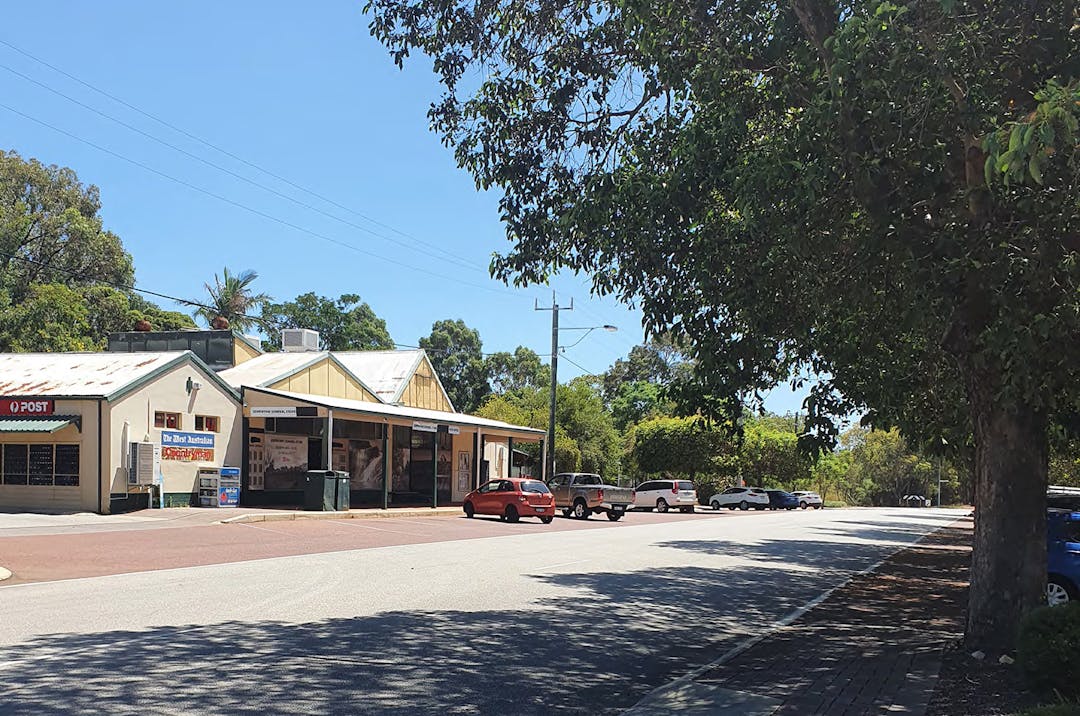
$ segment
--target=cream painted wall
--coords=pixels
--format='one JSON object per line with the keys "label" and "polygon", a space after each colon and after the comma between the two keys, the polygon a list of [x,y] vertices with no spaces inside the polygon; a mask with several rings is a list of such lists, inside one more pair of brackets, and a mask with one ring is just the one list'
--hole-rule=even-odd
{"label": "cream painted wall", "polygon": [[[195,415],[216,416],[220,420],[219,431],[215,435],[214,459],[210,462],[161,461],[165,493],[192,492],[196,490],[197,469],[200,465],[229,466],[241,467],[242,430],[241,409],[238,400],[191,363],[177,367],[110,405],[106,405],[105,432],[104,439],[107,449],[109,492],[119,493],[128,492],[126,453],[129,448],[122,435],[125,421],[129,423],[128,442],[143,440],[148,434],[151,441],[160,446],[162,430],[153,427],[154,411],[176,412],[182,414],[180,432],[195,432]],[[189,378],[202,384],[201,388],[188,394],[186,384]]]}
{"label": "cream painted wall", "polygon": [[376,397],[366,390],[328,357],[323,360],[268,387],[274,389],[292,392],[374,402],[379,402]]}
{"label": "cream painted wall", "polygon": [[[8,434],[0,438],[0,443],[25,444],[71,443],[80,445],[80,476],[79,487],[69,487],[16,485],[0,485],[0,507],[11,508],[98,511],[98,453],[97,436],[98,402],[93,400],[75,401],[56,400],[53,413],[58,416],[82,416],[81,432],[74,426],[69,426],[53,434],[28,433]],[[108,505],[108,493],[103,488],[105,505]]]}

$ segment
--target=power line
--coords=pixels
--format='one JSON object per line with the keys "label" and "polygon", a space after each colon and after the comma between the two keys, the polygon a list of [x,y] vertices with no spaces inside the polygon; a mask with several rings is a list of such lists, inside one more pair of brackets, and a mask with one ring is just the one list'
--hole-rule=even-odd
{"label": "power line", "polygon": [[377,259],[444,280],[479,289],[522,298],[520,294],[510,291],[477,284],[450,276],[443,275],[409,263],[390,258],[306,228],[231,199],[171,175],[69,132],[18,110],[8,105],[0,103],[0,107],[49,129],[180,185],[266,219],[325,241]]}
{"label": "power line", "polygon": [[407,233],[336,201],[233,153],[128,102],[0,38],[0,44],[65,77],[149,119],[215,151],[277,180],[291,187],[323,201],[331,205],[434,250],[453,255],[436,245]]}
{"label": "power line", "polygon": [[[48,85],[18,71],[4,64],[0,64],[1,68],[74,104],[183,155],[253,186],[314,212],[412,251],[417,249],[402,241],[386,236],[369,228],[338,216],[313,205],[299,200],[262,183],[258,182],[149,133],[120,119],[99,110]],[[483,270],[475,265],[445,250],[433,247],[448,260],[470,270]]]}
{"label": "power line", "polygon": [[[149,289],[139,287],[133,284],[129,285],[88,276],[88,270],[78,271],[57,266],[44,262],[4,251],[0,251],[0,256],[50,270],[60,272],[77,279],[86,280],[99,285],[107,286],[124,291],[141,293],[168,300],[191,307],[200,308],[216,312],[217,308],[194,300],[182,298]],[[244,314],[235,314],[239,317],[255,321],[260,324],[264,322],[263,318]]]}

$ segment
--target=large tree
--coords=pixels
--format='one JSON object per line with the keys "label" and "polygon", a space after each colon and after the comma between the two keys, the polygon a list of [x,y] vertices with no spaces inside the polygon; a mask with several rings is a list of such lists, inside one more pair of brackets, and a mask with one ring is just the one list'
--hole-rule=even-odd
{"label": "large tree", "polygon": [[503,351],[491,354],[486,360],[486,367],[492,391],[499,394],[543,387],[550,384],[550,367],[542,361],[536,352],[524,346],[518,346],[513,353]]}
{"label": "large tree", "polygon": [[[1045,498],[1048,425],[1080,395],[1080,292],[1077,119],[1080,108],[1080,41],[1072,0],[736,1],[718,3],[490,0],[369,0],[373,31],[400,64],[414,49],[429,54],[446,92],[430,109],[431,123],[481,189],[497,189],[511,250],[492,264],[495,275],[522,285],[545,280],[558,267],[589,272],[596,290],[638,302],[653,333],[666,329],[688,341],[701,385],[685,393],[707,411],[736,414],[743,399],[808,370],[821,377],[807,403],[811,433],[828,442],[836,438],[835,414],[867,408],[875,422],[917,434],[930,426],[970,428],[974,442],[977,511],[967,630],[969,643],[996,650],[1011,648],[1021,616],[1040,602],[1045,575]],[[963,421],[945,406],[965,405]]]}
{"label": "large tree", "polygon": [[99,212],[102,206],[97,186],[82,184],[74,171],[66,167],[46,166],[35,160],[24,160],[19,154],[0,150],[0,289],[7,292],[14,304],[23,301],[33,284],[62,284],[70,286],[86,286],[101,282],[128,287],[133,281],[133,265],[118,236],[104,228]]}
{"label": "large tree", "polygon": [[482,342],[478,331],[467,326],[463,320],[444,319],[434,322],[430,336],[419,338],[419,346],[425,349],[440,380],[456,410],[463,412],[471,412],[480,406],[491,391],[488,382],[488,374],[482,351]]}
{"label": "large tree", "polygon": [[282,303],[268,303],[262,307],[262,317],[269,335],[266,344],[271,350],[279,350],[281,345],[280,330],[284,328],[308,328],[319,332],[321,346],[324,350],[343,351],[393,349],[394,345],[384,319],[379,318],[371,307],[356,294],[346,294],[334,299],[310,292],[298,296],[295,300]]}

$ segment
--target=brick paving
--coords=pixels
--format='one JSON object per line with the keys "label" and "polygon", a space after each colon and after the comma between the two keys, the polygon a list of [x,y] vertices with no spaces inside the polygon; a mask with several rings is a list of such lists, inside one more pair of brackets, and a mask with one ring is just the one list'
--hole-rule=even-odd
{"label": "brick paving", "polygon": [[746,692],[766,695],[781,702],[774,715],[829,714],[839,716],[887,713],[925,713],[933,691],[944,649],[962,635],[972,526],[970,518],[933,533],[914,546],[892,556],[873,573],[858,576],[794,622],[721,665],[693,679],[724,692]]}

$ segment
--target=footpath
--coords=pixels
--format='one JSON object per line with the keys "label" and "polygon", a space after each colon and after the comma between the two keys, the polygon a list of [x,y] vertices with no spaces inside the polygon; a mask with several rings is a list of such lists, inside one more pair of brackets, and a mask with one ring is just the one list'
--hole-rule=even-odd
{"label": "footpath", "polygon": [[874,570],[857,575],[804,612],[729,651],[718,660],[650,694],[627,713],[638,716],[678,713],[682,716],[699,714],[753,716],[900,714],[926,714],[946,649],[962,635],[967,570],[970,560],[972,521],[968,518],[940,530],[889,557]]}

